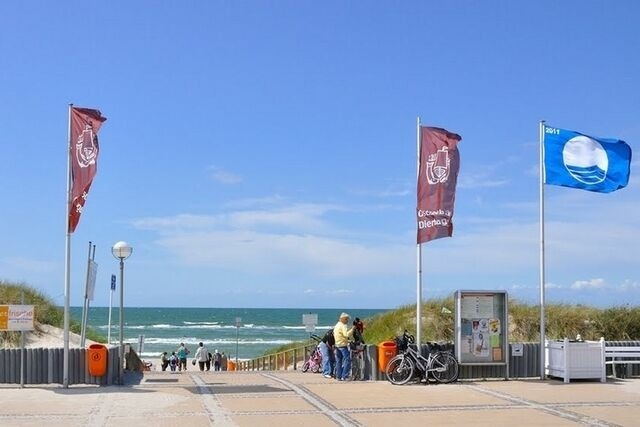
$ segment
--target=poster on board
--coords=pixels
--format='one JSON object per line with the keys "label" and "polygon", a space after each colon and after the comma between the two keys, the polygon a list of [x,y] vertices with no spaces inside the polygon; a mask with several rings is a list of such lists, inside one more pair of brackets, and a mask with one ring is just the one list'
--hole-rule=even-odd
{"label": "poster on board", "polygon": [[456,311],[456,356],[461,364],[496,364],[503,365],[507,363],[507,350],[508,346],[507,333],[507,291],[457,291],[455,295]]}

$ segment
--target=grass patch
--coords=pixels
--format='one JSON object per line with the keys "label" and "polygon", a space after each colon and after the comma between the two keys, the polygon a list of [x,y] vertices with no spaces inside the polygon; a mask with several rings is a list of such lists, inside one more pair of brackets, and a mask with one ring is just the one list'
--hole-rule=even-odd
{"label": "grass patch", "polygon": [[[35,322],[35,328],[37,331],[40,324],[46,324],[63,329],[64,313],[63,309],[55,305],[51,299],[39,291],[23,283],[11,283],[0,280],[0,305],[18,305],[22,304],[22,297],[24,293],[24,305],[34,305]],[[0,331],[0,345],[5,346],[15,346],[19,345],[20,339],[20,331]],[[87,328],[86,335],[87,339],[98,342],[106,343],[106,338],[90,328]],[[80,334],[81,330],[81,326],[80,322],[70,318],[70,331],[75,333]]]}

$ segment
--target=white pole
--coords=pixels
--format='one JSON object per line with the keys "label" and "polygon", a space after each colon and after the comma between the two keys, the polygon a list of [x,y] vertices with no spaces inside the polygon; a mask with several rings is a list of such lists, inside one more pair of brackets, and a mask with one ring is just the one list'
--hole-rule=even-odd
{"label": "white pole", "polygon": [[540,375],[541,381],[545,379],[545,300],[545,271],[544,242],[544,182],[545,178],[544,159],[544,135],[545,121],[541,119],[539,130],[539,194],[539,199],[540,217],[539,221],[540,229],[540,275],[539,279],[540,303]]}
{"label": "white pole", "polygon": [[81,336],[80,343],[81,347],[85,347],[86,330],[86,326],[88,314],[88,293],[89,281],[91,265],[91,251],[92,243],[93,242],[89,241],[89,246],[87,262],[87,271],[85,285],[84,297],[82,317],[81,330]]}
{"label": "white pole", "polygon": [[[20,364],[20,388],[24,388],[24,384],[25,382],[24,378],[25,372],[25,355],[26,351],[25,344],[25,331],[21,329],[21,341]],[[21,298],[21,304],[24,305],[24,291],[22,291]]]}
{"label": "white pole", "polygon": [[69,326],[70,296],[70,269],[71,247],[71,235],[69,227],[69,212],[71,200],[71,115],[73,104],[69,104],[68,119],[69,126],[68,131],[67,164],[67,193],[65,211],[65,227],[66,231],[65,248],[65,272],[64,295],[64,303],[63,338],[64,342],[63,361],[63,388],[68,388],[69,384]]}
{"label": "white pole", "polygon": [[[422,261],[421,244],[418,243],[416,256],[417,260],[417,277],[416,290],[417,294],[416,311],[416,343],[419,351],[422,339],[422,328],[421,322],[422,316],[421,312],[422,294]],[[420,165],[420,117],[417,117],[417,178],[419,181]]]}
{"label": "white pole", "polygon": [[124,308],[124,258],[120,258],[120,299],[119,322],[119,376],[118,374],[119,381],[119,385],[123,385],[123,377],[124,355],[123,329],[124,319],[123,306]]}

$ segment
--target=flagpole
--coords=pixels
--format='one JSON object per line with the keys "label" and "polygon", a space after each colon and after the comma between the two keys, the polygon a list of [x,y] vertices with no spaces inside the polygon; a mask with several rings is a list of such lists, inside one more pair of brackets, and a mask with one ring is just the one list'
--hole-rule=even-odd
{"label": "flagpole", "polygon": [[63,363],[63,387],[68,389],[69,383],[69,326],[70,296],[70,269],[71,247],[71,235],[69,227],[69,212],[71,200],[71,117],[73,104],[70,103],[68,113],[68,137],[67,160],[67,185],[66,189],[67,195],[67,199],[65,209],[66,235],[65,244],[65,272],[64,295],[64,315],[63,326],[64,330],[63,337],[64,342]]}
{"label": "flagpole", "polygon": [[[416,343],[419,352],[420,350],[422,335],[421,319],[422,315],[421,305],[422,301],[422,257],[421,244],[417,242],[417,248],[416,259],[417,265],[416,290],[417,294],[416,313]],[[417,134],[416,138],[417,150],[417,179],[420,179],[420,126],[420,118],[418,115],[417,120]]]}
{"label": "flagpole", "polygon": [[539,124],[539,188],[539,199],[540,217],[539,221],[540,229],[540,275],[539,279],[540,303],[540,377],[543,381],[546,377],[545,372],[545,269],[544,238],[545,234],[544,225],[544,182],[545,178],[544,159],[544,135],[545,121],[541,120]]}
{"label": "flagpole", "polygon": [[91,264],[91,251],[92,243],[93,242],[89,241],[89,245],[87,263],[87,272],[86,277],[84,297],[82,317],[81,330],[81,335],[80,342],[81,347],[85,347],[86,329],[86,325],[88,313],[88,291],[90,274]]}

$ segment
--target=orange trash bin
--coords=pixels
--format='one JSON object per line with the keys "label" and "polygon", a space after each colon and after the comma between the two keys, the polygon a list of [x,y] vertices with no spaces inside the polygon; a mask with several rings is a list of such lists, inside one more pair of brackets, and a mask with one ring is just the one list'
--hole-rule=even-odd
{"label": "orange trash bin", "polygon": [[380,372],[385,372],[386,367],[388,363],[397,353],[397,347],[395,341],[385,341],[378,344],[378,367]]}
{"label": "orange trash bin", "polygon": [[108,352],[107,347],[101,344],[91,344],[88,349],[88,358],[87,356],[89,374],[92,376],[99,377],[106,375],[107,371],[107,356]]}
{"label": "orange trash bin", "polygon": [[227,365],[227,371],[235,371],[236,369],[236,365],[234,361],[228,360]]}

